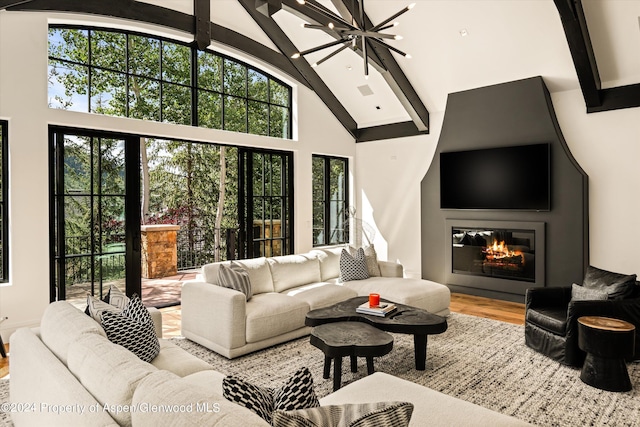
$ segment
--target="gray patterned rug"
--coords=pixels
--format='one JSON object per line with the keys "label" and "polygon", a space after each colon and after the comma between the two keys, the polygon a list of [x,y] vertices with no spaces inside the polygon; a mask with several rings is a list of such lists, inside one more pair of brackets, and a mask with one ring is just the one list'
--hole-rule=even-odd
{"label": "gray patterned rug", "polygon": [[[628,367],[634,390],[627,393],[615,393],[598,390],[581,382],[578,369],[565,367],[525,347],[523,327],[502,322],[454,313],[448,318],[449,328],[445,333],[429,337],[427,353],[427,370],[419,371],[414,370],[413,336],[394,334],[394,349],[386,356],[375,359],[375,369],[397,376],[502,413],[542,426],[640,426],[640,363],[631,363]],[[224,358],[189,340],[176,338],[174,342],[189,352],[210,363],[220,372],[241,377],[260,385],[278,387],[300,367],[307,366],[312,372],[317,394],[321,397],[332,391],[332,379],[322,379],[323,357],[321,351],[311,346],[308,338],[303,338],[232,360]],[[366,365],[364,359],[358,361],[358,373],[350,373],[349,363],[343,363],[343,384],[357,380],[366,374]]]}
{"label": "gray patterned rug", "polygon": [[[454,313],[448,318],[449,328],[444,334],[429,337],[426,371],[419,372],[414,369],[413,341],[411,336],[395,334],[394,348],[390,354],[375,360],[375,369],[397,376],[502,413],[508,414],[541,426],[640,426],[640,362],[632,363],[628,367],[634,390],[627,393],[614,393],[598,390],[582,383],[579,378],[579,370],[563,366],[527,348],[524,344],[523,327],[461,314]],[[333,382],[322,378],[323,357],[321,352],[309,344],[306,337],[232,360],[224,358],[189,340],[178,338],[172,339],[175,343],[191,353],[213,365],[218,371],[247,379],[259,385],[276,387],[281,384],[299,368],[305,366],[311,370],[318,395],[323,396],[331,392]],[[350,373],[349,363],[344,363],[343,384],[355,381],[366,374],[365,360],[359,360],[358,373]],[[0,403],[9,401],[9,380],[0,380]],[[0,427],[13,426],[7,413],[0,412]]]}

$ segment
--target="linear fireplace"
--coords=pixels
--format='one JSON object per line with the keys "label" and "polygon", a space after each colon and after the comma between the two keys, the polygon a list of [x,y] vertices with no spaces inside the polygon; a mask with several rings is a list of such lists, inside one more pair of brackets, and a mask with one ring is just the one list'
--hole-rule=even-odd
{"label": "linear fireplace", "polygon": [[446,219],[446,261],[447,283],[468,287],[474,287],[516,294],[523,294],[527,287],[544,286],[545,278],[545,222],[500,221],[466,220]]}

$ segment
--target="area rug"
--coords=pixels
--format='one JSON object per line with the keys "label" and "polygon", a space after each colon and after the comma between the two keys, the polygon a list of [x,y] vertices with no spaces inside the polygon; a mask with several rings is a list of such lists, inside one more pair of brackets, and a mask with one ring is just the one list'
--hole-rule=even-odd
{"label": "area rug", "polygon": [[[607,392],[585,385],[579,378],[580,370],[561,365],[529,349],[524,343],[524,331],[522,326],[462,314],[452,313],[448,319],[449,328],[445,333],[429,337],[427,352],[427,366],[425,371],[415,371],[414,366],[413,336],[394,334],[394,348],[388,355],[375,359],[375,370],[400,377],[450,395],[540,426],[640,426],[640,363],[636,362],[628,365],[630,375],[634,390],[626,393]],[[332,392],[332,379],[322,379],[323,365],[323,353],[309,344],[310,340],[306,337],[245,356],[230,360],[184,338],[173,338],[174,343],[211,364],[217,371],[244,378],[258,385],[276,387],[282,384],[300,367],[307,366],[312,372],[317,394],[321,397]],[[363,359],[358,361],[358,373],[351,373],[349,363],[343,363],[343,385],[356,380],[366,375],[366,363]]]}

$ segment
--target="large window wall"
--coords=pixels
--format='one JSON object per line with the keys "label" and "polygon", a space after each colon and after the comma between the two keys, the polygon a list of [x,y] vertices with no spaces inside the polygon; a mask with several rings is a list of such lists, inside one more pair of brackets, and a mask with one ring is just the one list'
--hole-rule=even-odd
{"label": "large window wall", "polygon": [[49,30],[49,106],[55,108],[226,130],[287,139],[291,138],[291,88],[268,74],[241,62],[210,51],[199,51],[192,46],[174,41],[133,32],[121,32],[112,30],[63,26],[51,26]]}

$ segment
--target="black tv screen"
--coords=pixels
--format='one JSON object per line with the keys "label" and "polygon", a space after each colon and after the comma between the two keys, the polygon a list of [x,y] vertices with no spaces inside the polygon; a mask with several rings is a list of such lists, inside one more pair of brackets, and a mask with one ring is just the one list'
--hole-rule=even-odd
{"label": "black tv screen", "polygon": [[476,209],[499,210],[504,209],[546,211],[550,210],[550,144],[535,144],[529,145],[451,152],[441,152],[440,157],[441,209]]}

